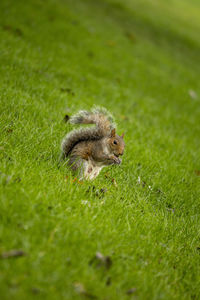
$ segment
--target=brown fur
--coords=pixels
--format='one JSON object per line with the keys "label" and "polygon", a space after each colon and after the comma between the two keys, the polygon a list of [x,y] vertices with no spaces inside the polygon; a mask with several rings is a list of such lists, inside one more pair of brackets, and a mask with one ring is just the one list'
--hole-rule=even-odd
{"label": "brown fur", "polygon": [[[97,166],[102,167],[108,165],[122,163],[118,156],[123,155],[125,145],[123,140],[123,136],[116,135],[116,132],[112,119],[105,110],[94,110],[91,112],[81,111],[76,115],[71,118],[71,123],[96,124],[96,128],[90,128],[75,130],[68,134],[63,141],[62,146],[62,155],[64,158],[69,157],[69,164],[73,170],[75,170],[81,167],[85,168],[83,163],[88,161],[93,167]],[[92,172],[91,171],[91,167],[88,167],[88,173]]]}
{"label": "brown fur", "polygon": [[65,158],[70,154],[72,150],[75,145],[82,141],[98,140],[105,136],[109,135],[111,130],[113,129],[115,125],[112,117],[105,108],[98,108],[94,108],[91,112],[85,111],[80,111],[69,119],[69,122],[73,124],[96,124],[96,127],[92,128],[88,128],[84,129],[74,130],[67,135],[64,139],[62,143],[62,154],[63,158]]}

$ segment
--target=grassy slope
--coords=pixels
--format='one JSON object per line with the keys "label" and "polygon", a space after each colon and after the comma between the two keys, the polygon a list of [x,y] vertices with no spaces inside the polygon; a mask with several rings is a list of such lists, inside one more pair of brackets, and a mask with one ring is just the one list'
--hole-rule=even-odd
{"label": "grassy slope", "polygon": [[[81,297],[74,289],[74,282],[82,283],[87,291],[101,299],[128,299],[136,297],[140,299],[200,299],[200,271],[199,266],[200,228],[199,177],[194,171],[200,169],[200,133],[199,124],[200,114],[199,59],[200,43],[198,39],[200,8],[198,1],[133,1],[129,0],[119,1],[74,1],[10,1],[2,0],[0,6],[0,98],[1,104],[0,127],[1,192],[0,211],[0,253],[13,249],[23,249],[28,256],[0,260],[0,289],[1,299],[77,299]],[[73,183],[70,177],[66,180],[66,167],[57,165],[61,139],[70,128],[61,122],[65,112],[72,113],[81,108],[89,108],[94,104],[104,105],[112,111],[118,121],[118,131],[126,133],[126,151],[122,166],[105,169],[92,184],[97,189],[106,188],[107,192],[101,200],[90,188],[90,183],[79,184]],[[88,264],[97,250],[112,257],[113,265],[108,271]],[[134,286],[137,290],[135,294],[127,296],[126,291]],[[194,90],[198,97],[191,97],[188,90]],[[138,175],[146,185],[137,184]],[[112,185],[112,177],[116,180],[118,187]],[[110,276],[111,284],[105,285]],[[107,171],[109,178],[104,177]]]}

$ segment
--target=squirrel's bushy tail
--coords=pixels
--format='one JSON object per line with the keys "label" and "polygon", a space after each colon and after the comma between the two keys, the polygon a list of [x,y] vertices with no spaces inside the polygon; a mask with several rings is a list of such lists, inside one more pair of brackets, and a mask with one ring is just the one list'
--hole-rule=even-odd
{"label": "squirrel's bushy tail", "polygon": [[72,124],[95,124],[102,133],[102,135],[106,135],[111,130],[116,127],[115,126],[114,120],[111,114],[104,108],[95,106],[90,113],[90,111],[88,111],[82,110],[70,118],[69,122]]}
{"label": "squirrel's bushy tail", "polygon": [[62,150],[62,153],[63,157],[67,157],[70,153],[75,145],[80,142],[82,141],[93,140],[97,140],[105,136],[109,135],[112,129],[116,127],[115,124],[114,120],[112,116],[105,108],[99,107],[94,107],[91,111],[87,111],[83,110],[80,111],[69,119],[70,124],[96,124],[96,127],[74,130],[68,134],[67,135],[64,139],[61,146]]}

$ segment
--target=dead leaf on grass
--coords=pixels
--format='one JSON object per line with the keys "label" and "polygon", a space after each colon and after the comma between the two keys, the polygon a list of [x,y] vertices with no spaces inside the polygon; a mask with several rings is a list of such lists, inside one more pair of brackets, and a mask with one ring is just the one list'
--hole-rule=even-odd
{"label": "dead leaf on grass", "polygon": [[12,133],[13,131],[13,129],[12,128],[8,128],[6,131],[6,133]]}
{"label": "dead leaf on grass", "polygon": [[90,265],[95,264],[98,268],[103,267],[108,270],[112,265],[112,261],[110,256],[105,256],[99,252],[98,251],[94,257],[93,257],[89,263]]}
{"label": "dead leaf on grass", "polygon": [[118,187],[116,180],[113,178],[112,177],[112,182],[115,187]]}
{"label": "dead leaf on grass", "polygon": [[83,181],[78,179],[76,176],[72,181],[72,183],[83,184]]}
{"label": "dead leaf on grass", "polygon": [[136,288],[132,288],[130,289],[125,293],[128,295],[134,294],[137,290]]}
{"label": "dead leaf on grass", "polygon": [[197,176],[200,176],[200,170],[196,170],[194,171]]}
{"label": "dead leaf on grass", "polygon": [[13,249],[15,250],[11,250],[7,252],[3,252],[1,255],[1,258],[5,258],[3,259],[8,258],[17,257],[26,256],[27,254],[22,250],[17,250]]}
{"label": "dead leaf on grass", "polygon": [[72,180],[71,178],[69,182],[69,176],[65,176],[64,180],[65,180],[66,183],[74,184],[78,184],[82,185],[84,183],[81,179],[80,181],[77,177],[74,177]]}
{"label": "dead leaf on grass", "polygon": [[18,28],[14,28],[9,25],[4,25],[3,28],[3,30],[10,32],[13,34],[17,35],[18,36],[22,36],[23,34],[22,30]]}
{"label": "dead leaf on grass", "polygon": [[70,94],[70,95],[74,96],[75,94],[72,90],[71,88],[60,88],[60,91],[66,93]]}

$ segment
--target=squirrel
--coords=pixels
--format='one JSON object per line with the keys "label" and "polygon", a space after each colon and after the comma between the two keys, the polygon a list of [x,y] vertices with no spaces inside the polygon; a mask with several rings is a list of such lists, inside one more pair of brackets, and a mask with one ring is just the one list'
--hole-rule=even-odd
{"label": "squirrel", "polygon": [[116,134],[116,126],[112,116],[105,108],[96,107],[89,111],[82,110],[68,119],[71,124],[94,124],[97,126],[81,129],[76,129],[67,134],[63,140],[61,146],[62,155],[60,156],[64,159],[68,159],[68,164],[72,171],[79,171],[80,178],[91,180],[97,177],[103,167],[116,164],[116,165],[121,164],[122,160],[118,157],[123,155],[125,146],[124,139],[124,133],[120,136]]}

